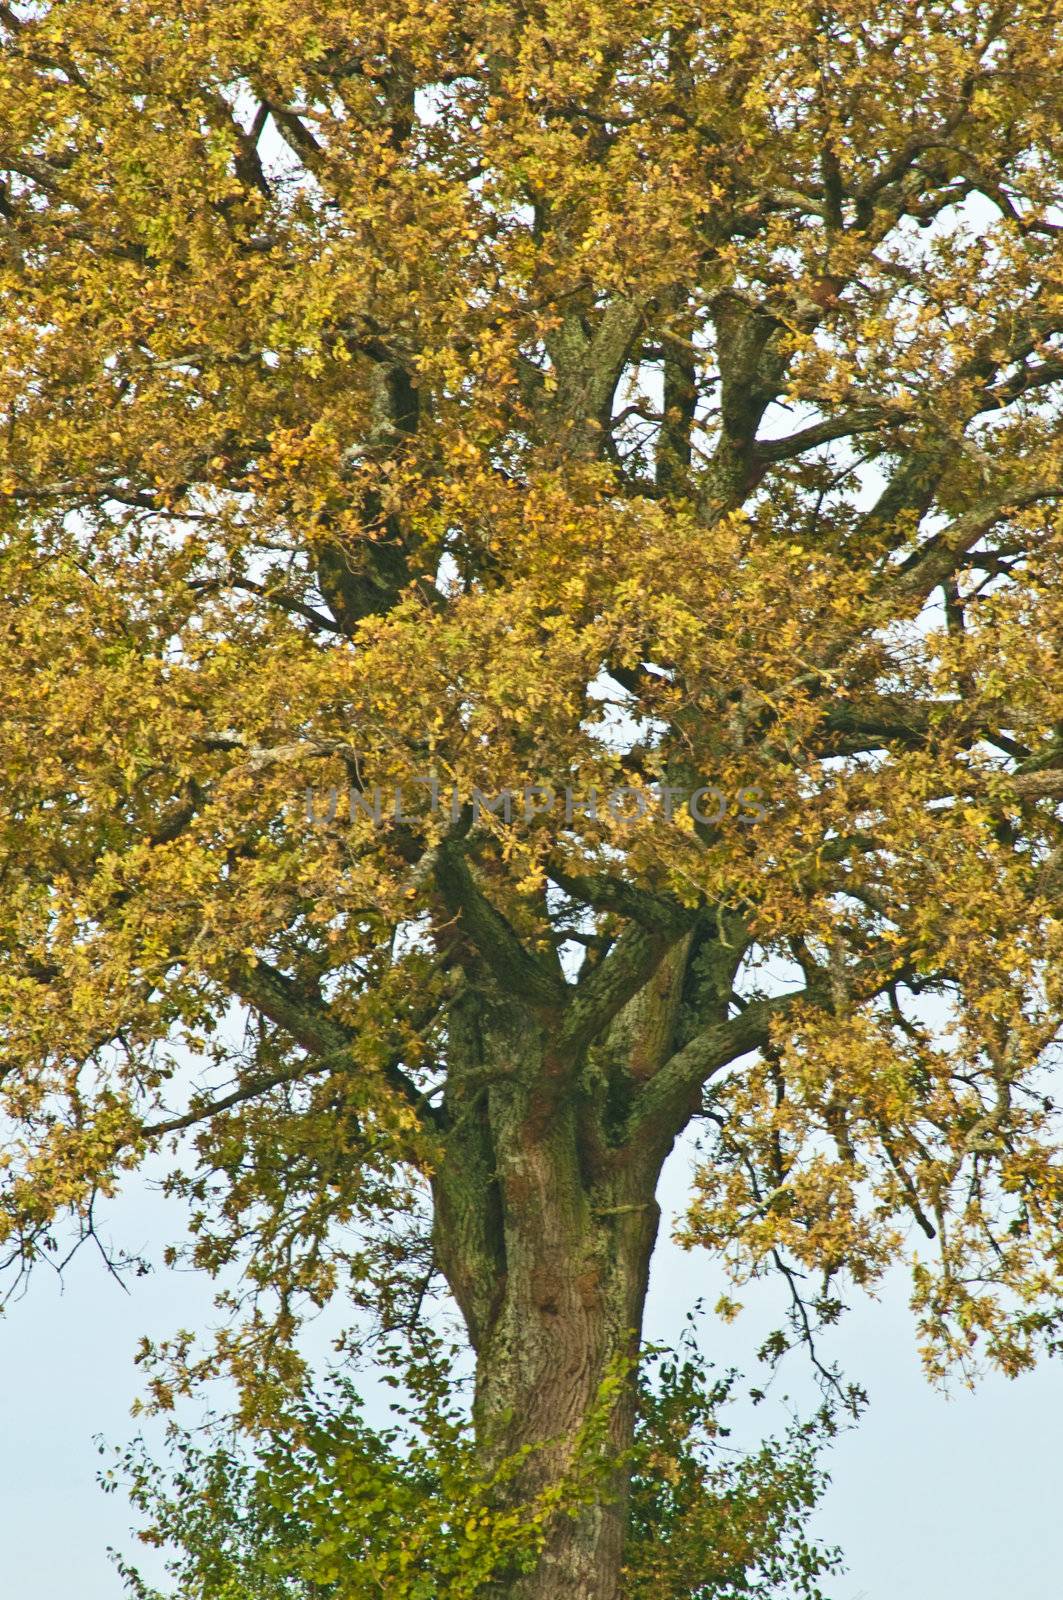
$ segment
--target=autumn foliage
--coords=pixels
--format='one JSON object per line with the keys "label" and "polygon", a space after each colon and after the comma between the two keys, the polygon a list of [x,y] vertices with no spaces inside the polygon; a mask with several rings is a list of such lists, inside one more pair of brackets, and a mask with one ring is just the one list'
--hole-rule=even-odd
{"label": "autumn foliage", "polygon": [[[799,1331],[904,1259],[929,1367],[991,1360],[1012,1374],[1060,1339],[1063,1191],[1050,1072],[1061,1023],[1063,724],[1061,17],[1056,0],[806,0],[283,3],[57,0],[0,9],[0,756],[4,778],[0,1062],[8,1137],[0,1228],[12,1268],[25,1271],[150,1152],[175,1143],[200,1266],[248,1269],[219,1344],[159,1351],[158,1398],[224,1366],[241,1384],[245,1417],[268,1417],[300,1381],[295,1335],[304,1313],[339,1296],[393,1329],[413,1324],[441,1280],[459,1307],[478,1359],[476,1433],[485,1466],[527,1446],[526,1497],[550,1482],[641,1318],[661,1162],[693,1119],[704,1135],[683,1235],[745,1276],[779,1270],[791,1283]],[[592,1508],[552,1535],[539,1570],[497,1593],[614,1600],[627,1512],[622,1468]],[[630,803],[489,811],[472,796],[566,788]],[[729,799],[718,820],[697,821],[684,797],[709,785]],[[608,1424],[618,1460],[634,1423],[628,1385]]]}

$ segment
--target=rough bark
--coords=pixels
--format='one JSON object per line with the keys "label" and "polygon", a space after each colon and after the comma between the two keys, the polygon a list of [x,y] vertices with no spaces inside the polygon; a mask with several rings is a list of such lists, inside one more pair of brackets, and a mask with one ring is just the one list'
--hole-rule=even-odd
{"label": "rough bark", "polygon": [[[524,1496],[533,1495],[563,1472],[613,1363],[636,1353],[659,1210],[654,1199],[618,1199],[615,1194],[588,1192],[574,1177],[563,1131],[512,1161],[511,1183],[528,1194],[525,1226],[510,1231],[506,1289],[478,1357],[476,1412],[479,1435],[488,1462],[530,1445],[533,1451],[516,1487]],[[617,1600],[626,1527],[627,1474],[620,1466],[602,1480],[592,1505],[577,1517],[557,1517],[538,1568],[495,1591],[517,1600]],[[630,1443],[635,1415],[630,1382],[609,1414],[605,1445],[610,1456],[620,1456]]]}
{"label": "rough bark", "polygon": [[[563,1475],[607,1377],[637,1353],[651,1257],[660,1217],[654,1189],[671,1139],[649,1140],[637,1155],[612,1149],[600,1134],[607,1114],[594,1049],[576,1071],[566,1075],[551,1061],[550,1031],[513,1005],[485,1005],[470,998],[455,1034],[463,1054],[466,1093],[454,1092],[446,1157],[436,1177],[436,1244],[438,1257],[465,1317],[477,1359],[475,1424],[486,1468],[530,1446],[525,1463],[508,1491],[526,1503]],[[536,1571],[500,1579],[489,1600],[618,1600],[627,1514],[627,1473],[622,1466],[605,1474],[591,1506],[578,1516],[556,1517]],[[658,975],[618,1018],[597,1049],[636,1082],[670,1046],[681,970]],[[623,1456],[634,1431],[634,1389],[629,1377],[606,1418],[604,1444],[610,1460]],[[543,1108],[542,1084],[559,1084],[553,1103]],[[686,959],[687,941],[664,967],[678,970]]]}

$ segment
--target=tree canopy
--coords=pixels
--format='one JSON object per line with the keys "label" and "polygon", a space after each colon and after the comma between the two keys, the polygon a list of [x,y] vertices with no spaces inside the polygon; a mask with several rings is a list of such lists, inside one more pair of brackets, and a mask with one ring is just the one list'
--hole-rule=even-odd
{"label": "tree canopy", "polygon": [[[1061,1020],[1063,725],[1061,18],[1056,0],[712,0],[430,0],[258,0],[0,3],[0,763],[4,775],[0,1070],[8,1132],[0,1228],[15,1272],[57,1248],[64,1216],[93,1233],[97,1206],[151,1150],[181,1146],[173,1185],[192,1200],[194,1261],[245,1272],[217,1347],[175,1342],[156,1397],[223,1365],[241,1384],[247,1418],[267,1416],[300,1377],[295,1335],[305,1312],[342,1295],[392,1328],[412,1325],[438,1276],[460,1308],[478,1363],[476,1422],[484,1456],[553,1440],[537,1471],[550,1475],[641,1317],[661,1162],[692,1120],[704,1131],[685,1235],[746,1275],[779,1270],[791,1285],[798,1334],[901,1258],[912,1261],[915,1315],[931,1369],[988,1358],[1013,1373],[1059,1340],[1063,1181],[1050,1076]],[[614,1596],[624,1509],[619,1478],[613,1501],[548,1551],[534,1595]],[[632,1428],[631,1398],[616,1406],[616,1449]]]}

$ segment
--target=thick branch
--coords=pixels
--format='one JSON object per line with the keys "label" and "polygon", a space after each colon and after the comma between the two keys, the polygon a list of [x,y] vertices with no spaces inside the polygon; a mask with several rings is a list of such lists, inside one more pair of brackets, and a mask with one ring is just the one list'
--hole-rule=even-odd
{"label": "thick branch", "polygon": [[565,1008],[568,992],[562,977],[526,948],[510,923],[478,887],[467,863],[460,842],[447,840],[435,850],[432,864],[436,880],[449,910],[460,919],[461,928],[496,979],[506,992],[545,1016],[553,1019]]}
{"label": "thick branch", "polygon": [[747,1052],[767,1046],[771,1021],[811,998],[808,989],[802,989],[788,994],[753,1001],[737,1016],[705,1028],[674,1054],[642,1088],[629,1112],[623,1143],[630,1149],[654,1134],[667,1140],[675,1136],[688,1121],[705,1081]]}
{"label": "thick branch", "polygon": [[652,977],[668,949],[687,931],[696,913],[677,913],[670,926],[650,930],[636,924],[629,925],[600,964],[592,968],[579,982],[569,1005],[561,1038],[562,1050],[577,1052],[597,1036]]}
{"label": "thick branch", "polygon": [[1052,479],[1015,486],[1006,493],[983,501],[958,518],[908,558],[899,568],[901,588],[915,597],[924,598],[956,571],[965,557],[993,526],[1014,511],[1063,494],[1063,481]]}
{"label": "thick branch", "polygon": [[789,460],[811,449],[878,428],[889,414],[886,407],[870,405],[856,408],[810,426],[784,438],[759,440],[755,441],[756,453],[760,460],[771,463]]}
{"label": "thick branch", "polygon": [[558,866],[550,865],[547,869],[550,879],[573,900],[602,910],[613,911],[651,931],[669,931],[675,926],[680,908],[678,902],[659,896],[626,881],[604,873],[587,876],[573,874]]}

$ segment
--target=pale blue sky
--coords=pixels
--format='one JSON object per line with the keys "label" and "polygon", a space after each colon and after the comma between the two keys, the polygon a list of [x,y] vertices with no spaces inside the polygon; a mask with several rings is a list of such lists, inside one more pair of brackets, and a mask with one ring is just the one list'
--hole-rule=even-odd
{"label": "pale blue sky", "polygon": [[[816,1524],[819,1535],[844,1547],[851,1571],[828,1585],[830,1600],[1054,1600],[1063,1595],[1063,1465],[1058,1432],[1063,1413],[1063,1367],[1053,1363],[1016,1382],[990,1378],[975,1393],[946,1398],[930,1389],[921,1375],[901,1284],[896,1284],[880,1304],[861,1303],[838,1332],[832,1348],[850,1374],[871,1389],[871,1408],[858,1429],[840,1438],[829,1457],[833,1481]],[[158,1272],[123,1294],[87,1251],[72,1264],[63,1293],[43,1274],[0,1324],[0,1593],[4,1600],[121,1600],[122,1587],[105,1554],[107,1544],[129,1545],[127,1507],[97,1489],[96,1432],[118,1443],[134,1430],[127,1412],[139,1385],[133,1357],[140,1334],[162,1335],[180,1325],[199,1324],[210,1315],[210,1287],[195,1276]],[[712,1304],[722,1285],[705,1257],[681,1252],[664,1237],[655,1264],[648,1329],[651,1338],[673,1336],[692,1300],[703,1293]],[[113,1231],[127,1244],[158,1243],[175,1220],[156,1194],[137,1183],[113,1209]],[[753,1299],[751,1311],[731,1327],[712,1327],[705,1345],[721,1367],[750,1365],[766,1309]],[[784,1385],[799,1405],[811,1406],[815,1394],[806,1369],[795,1356]],[[663,1198],[674,1207],[683,1193],[685,1154],[679,1152],[666,1175]],[[771,1402],[762,1409],[765,1428],[780,1425],[781,1405]]]}

